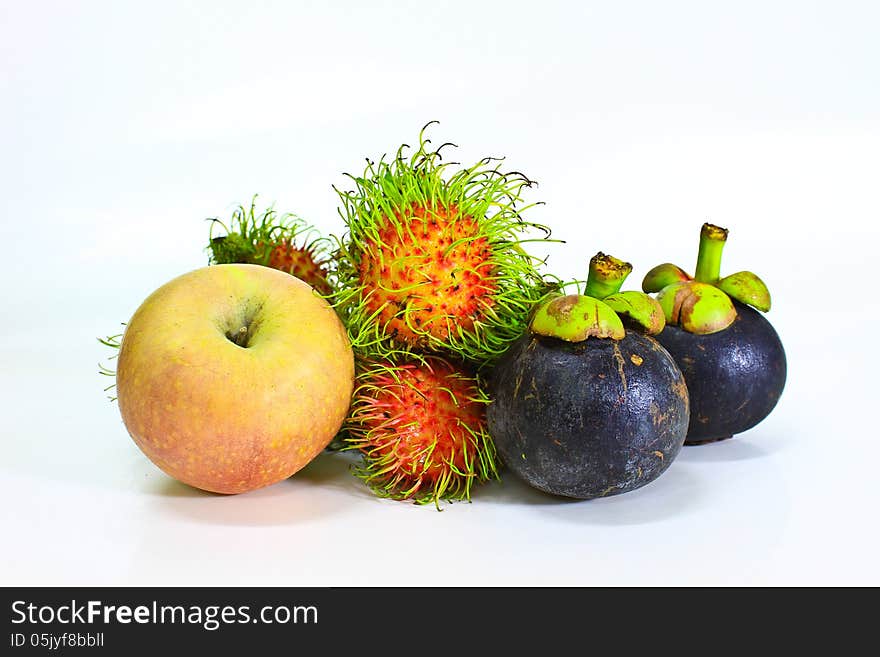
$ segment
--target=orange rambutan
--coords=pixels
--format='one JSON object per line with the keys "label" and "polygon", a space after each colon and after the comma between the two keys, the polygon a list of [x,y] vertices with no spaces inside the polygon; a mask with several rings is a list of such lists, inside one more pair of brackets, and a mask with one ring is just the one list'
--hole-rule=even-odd
{"label": "orange rambutan", "polygon": [[[332,292],[329,271],[328,240],[319,236],[316,230],[301,218],[291,213],[279,214],[271,206],[259,215],[255,208],[255,196],[249,208],[240,205],[234,212],[229,226],[217,218],[212,218],[209,246],[211,264],[236,263],[260,264],[286,272],[309,284],[322,296],[329,296]],[[214,237],[213,232],[216,225],[226,230],[224,235]]]}
{"label": "orange rambutan", "polygon": [[410,157],[405,157],[403,145],[391,161],[369,162],[363,176],[351,176],[356,189],[338,192],[344,206],[340,211],[348,231],[339,241],[337,307],[347,324],[355,348],[363,354],[386,358],[398,353],[419,352],[444,354],[479,366],[495,360],[524,330],[530,310],[558,286],[537,271],[544,261],[526,253],[523,244],[530,241],[548,241],[549,231],[540,225],[523,221],[523,191],[534,183],[520,173],[501,171],[499,158],[484,158],[472,166],[452,172],[453,163],[441,161],[440,148],[431,151],[422,131],[418,150]]}

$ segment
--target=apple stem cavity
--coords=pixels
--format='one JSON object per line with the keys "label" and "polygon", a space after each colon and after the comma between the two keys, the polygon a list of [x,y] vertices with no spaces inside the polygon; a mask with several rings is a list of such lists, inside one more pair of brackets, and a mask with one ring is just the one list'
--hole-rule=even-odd
{"label": "apple stem cavity", "polygon": [[227,338],[235,344],[243,348],[248,348],[248,326],[245,325],[240,327],[237,331],[233,332],[227,333]]}

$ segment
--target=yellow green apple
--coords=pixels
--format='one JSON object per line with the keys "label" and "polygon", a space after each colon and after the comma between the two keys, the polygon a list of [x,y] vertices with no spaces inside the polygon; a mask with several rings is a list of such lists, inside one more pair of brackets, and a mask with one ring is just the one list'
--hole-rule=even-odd
{"label": "yellow green apple", "polygon": [[348,411],[353,387],[353,353],[347,334],[334,310],[305,283],[288,274],[259,265],[229,264],[205,267],[180,276],[160,287],[143,302],[126,326],[117,364],[117,395],[122,418],[131,437],[149,459],[169,475],[193,487],[220,493],[239,493],[272,484],[291,476],[318,455],[337,433]]}

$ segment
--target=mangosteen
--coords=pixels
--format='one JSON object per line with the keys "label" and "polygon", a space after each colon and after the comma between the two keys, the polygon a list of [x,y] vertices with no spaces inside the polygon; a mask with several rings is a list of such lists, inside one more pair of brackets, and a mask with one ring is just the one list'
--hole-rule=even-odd
{"label": "mangosteen", "polygon": [[657,292],[657,299],[664,311],[667,326],[655,337],[675,359],[685,378],[690,393],[690,421],[685,445],[695,445],[723,440],[752,428],[769,415],[781,396],[786,378],[786,357],[780,338],[768,320],[761,313],[770,311],[771,301],[769,290],[762,280],[752,272],[744,271],[720,278],[721,255],[728,236],[727,229],[707,223],[702,226],[695,276],[691,276],[675,265],[668,263],[657,266],[646,274],[642,287],[645,292]]}
{"label": "mangosteen", "polygon": [[525,334],[506,351],[492,370],[487,418],[489,430],[505,467],[530,485],[548,493],[584,500],[628,492],[651,482],[663,473],[680,452],[688,425],[688,393],[682,374],[670,354],[650,335],[661,332],[665,323],[659,302],[640,292],[618,292],[632,265],[600,253],[592,259],[584,293],[555,297],[538,307]]}

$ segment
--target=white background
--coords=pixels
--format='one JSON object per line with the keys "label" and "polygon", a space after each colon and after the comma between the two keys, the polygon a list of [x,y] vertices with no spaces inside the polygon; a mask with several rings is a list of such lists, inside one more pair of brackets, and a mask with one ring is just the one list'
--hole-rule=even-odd
{"label": "white background", "polygon": [[[0,246],[3,277],[0,331],[0,533],[1,584],[306,585],[880,584],[878,510],[878,309],[875,268],[880,218],[880,5],[872,2],[507,2],[3,3],[0,12]],[[153,289],[179,274],[206,264],[207,216],[223,216],[252,197],[302,215],[325,232],[342,232],[334,191],[365,161],[416,139],[419,128],[434,118],[433,142],[456,141],[459,162],[497,154],[539,182],[531,200],[547,202],[530,214],[567,243],[547,249],[551,270],[562,277],[583,277],[588,257],[600,249],[636,263],[631,289],[652,265],[669,260],[692,270],[700,224],[708,219],[731,230],[722,271],[754,270],[774,292],[773,321],[788,351],[789,380],[781,402],[765,423],[729,442],[684,450],[666,474],[638,492],[591,502],[565,502],[533,491],[509,477],[478,490],[472,503],[433,508],[376,499],[349,472],[345,457],[323,455],[287,482],[233,498],[204,494],[168,479],[137,450],[104,392],[96,367],[108,354],[94,338],[114,332]]]}

